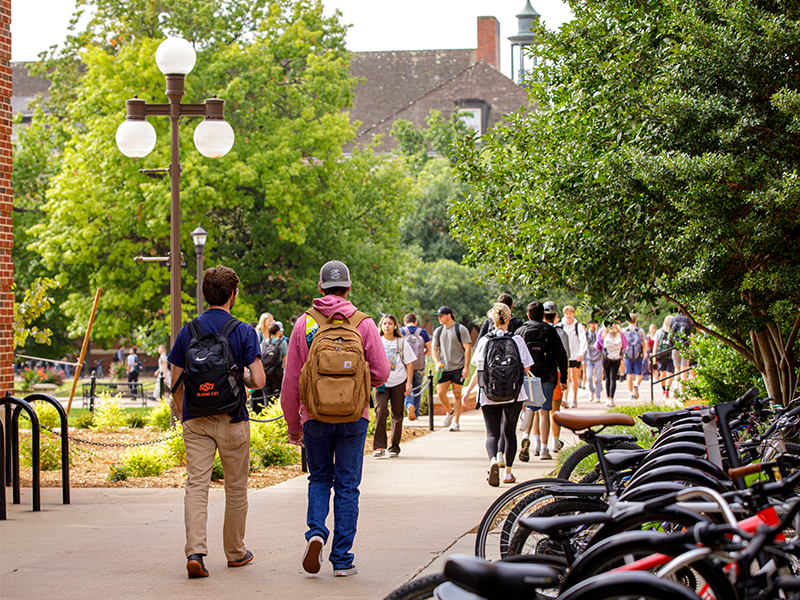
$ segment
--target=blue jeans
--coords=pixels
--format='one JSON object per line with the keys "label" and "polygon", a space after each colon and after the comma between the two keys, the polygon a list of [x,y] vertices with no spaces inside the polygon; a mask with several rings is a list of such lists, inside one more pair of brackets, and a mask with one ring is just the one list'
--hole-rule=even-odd
{"label": "blue jeans", "polygon": [[[422,390],[420,389],[415,391],[409,396],[405,396],[404,405],[406,409],[410,406],[414,406],[416,416],[419,417],[421,394]],[[424,369],[413,370],[412,388],[420,388],[424,375]]]}
{"label": "blue jeans", "polygon": [[359,508],[359,487],[362,476],[363,457],[368,425],[367,419],[361,418],[357,421],[344,423],[326,423],[311,419],[303,425],[304,438],[309,474],[307,524],[306,541],[317,534],[327,542],[330,533],[325,524],[329,512],[331,487],[334,491],[334,531],[332,548],[329,559],[335,569],[349,568],[353,563],[353,555],[350,551],[355,538]]}
{"label": "blue jeans", "polygon": [[590,392],[595,398],[600,399],[602,394],[602,378],[603,374],[602,367],[602,360],[600,359],[596,361],[586,360],[586,377],[589,386]]}

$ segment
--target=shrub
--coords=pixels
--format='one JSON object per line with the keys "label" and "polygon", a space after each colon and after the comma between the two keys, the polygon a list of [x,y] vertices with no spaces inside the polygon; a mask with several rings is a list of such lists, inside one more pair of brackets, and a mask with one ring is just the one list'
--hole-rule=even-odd
{"label": "shrub", "polygon": [[161,431],[166,431],[170,429],[171,409],[169,403],[166,401],[162,400],[159,405],[151,410],[147,418],[147,423],[156,427]]}
{"label": "shrub", "polygon": [[160,476],[172,465],[170,460],[163,448],[147,447],[139,447],[129,451],[120,463],[120,467],[126,471],[129,477],[137,477]]}
{"label": "shrub", "polygon": [[220,457],[216,453],[214,460],[211,477],[211,481],[218,481],[224,479],[224,473]]}
{"label": "shrub", "polygon": [[[40,425],[52,429],[56,429],[60,427],[60,418],[57,409],[51,404],[47,402],[38,401],[33,403],[33,407],[36,413]],[[31,429],[31,424],[26,412],[22,411],[19,417],[19,429]]]}
{"label": "shrub", "polygon": [[[297,447],[287,443],[287,425],[284,419],[280,418],[269,423],[259,423],[251,420],[250,469],[252,471],[271,466],[283,466],[296,463],[299,459],[299,454]],[[282,416],[281,406],[275,403],[265,408],[257,417],[261,419],[271,419]],[[255,416],[251,412],[251,417]]]}
{"label": "shrub", "polygon": [[173,428],[169,430],[169,436],[163,443],[163,447],[170,460],[173,465],[177,466],[185,464],[186,460],[186,456],[184,440],[182,434],[181,426],[176,424]]}
{"label": "shrub", "polygon": [[63,371],[59,369],[57,369],[50,367],[45,368],[41,377],[42,382],[45,383],[55,384],[56,385],[61,386],[63,383],[65,375]]}
{"label": "shrub", "polygon": [[114,362],[110,364],[109,372],[112,378],[116,380],[124,380],[127,376],[127,364],[124,362]]}
{"label": "shrub", "polygon": [[133,428],[140,428],[144,427],[145,423],[145,417],[138,411],[126,411],[126,423],[128,427]]}
{"label": "shrub", "polygon": [[[40,437],[40,469],[43,471],[48,471],[61,469],[62,464],[61,459],[61,437],[42,430]],[[32,435],[26,435],[20,437],[20,459],[22,464],[28,467],[33,467]],[[68,455],[68,462],[71,467],[72,463],[73,450],[70,448]]]}
{"label": "shrub", "polygon": [[27,391],[32,389],[34,385],[43,382],[44,370],[40,368],[41,369],[26,369],[23,371],[22,378],[23,389]]}
{"label": "shrub", "polygon": [[94,416],[92,428],[97,431],[110,432],[126,426],[126,419],[125,412],[121,406],[119,400],[119,394],[112,399],[109,394],[105,393],[100,395],[100,401],[94,412]]}
{"label": "shrub", "polygon": [[94,415],[92,411],[87,410],[83,410],[74,417],[73,423],[76,428],[83,429],[88,429],[93,427],[94,421]]}
{"label": "shrub", "polygon": [[688,353],[690,360],[696,363],[694,367],[696,378],[685,383],[681,396],[701,399],[707,404],[712,405],[734,401],[753,386],[758,387],[763,395],[765,390],[759,371],[748,361],[737,352],[711,336],[697,333],[692,340]]}
{"label": "shrub", "polygon": [[127,480],[130,475],[127,469],[123,466],[112,464],[109,469],[109,473],[106,479],[110,482],[117,482]]}

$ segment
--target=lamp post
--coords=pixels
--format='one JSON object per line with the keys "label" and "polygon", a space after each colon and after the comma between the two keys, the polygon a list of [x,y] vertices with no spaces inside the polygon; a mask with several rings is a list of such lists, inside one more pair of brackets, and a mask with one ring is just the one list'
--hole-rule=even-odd
{"label": "lamp post", "polygon": [[204,249],[206,244],[208,233],[202,227],[198,226],[191,234],[195,246],[197,261],[197,277],[196,290],[197,312],[198,316],[203,313],[203,306],[202,285],[203,271]]}
{"label": "lamp post", "polygon": [[169,116],[171,125],[171,160],[168,170],[161,169],[155,170],[142,169],[141,172],[168,172],[171,181],[170,220],[170,326],[171,344],[174,344],[181,326],[181,270],[182,259],[180,235],[181,214],[180,203],[180,181],[181,171],[179,147],[179,121],[184,116],[201,116],[206,118],[194,130],[194,143],[200,153],[209,158],[223,157],[232,148],[234,140],[233,128],[224,120],[224,100],[214,97],[201,104],[180,104],[185,92],[185,78],[195,65],[196,55],[193,46],[182,38],[167,38],[156,50],[155,58],[158,68],[166,77],[166,92],[169,102],[165,104],[149,104],[136,96],[126,102],[127,116],[116,132],[116,141],[121,153],[132,158],[141,158],[150,153],[155,146],[156,133],[152,125],[145,120],[149,116]]}

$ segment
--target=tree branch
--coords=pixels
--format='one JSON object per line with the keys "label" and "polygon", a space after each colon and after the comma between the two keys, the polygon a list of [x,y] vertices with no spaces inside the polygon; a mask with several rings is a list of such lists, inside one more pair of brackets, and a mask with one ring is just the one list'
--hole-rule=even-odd
{"label": "tree branch", "polygon": [[754,344],[753,351],[740,339],[731,339],[724,336],[700,323],[696,317],[689,311],[687,307],[660,289],[656,292],[662,297],[677,306],[682,313],[689,318],[697,329],[715,338],[736,351],[751,363],[758,367],[755,350],[755,342],[751,333],[751,340]]}

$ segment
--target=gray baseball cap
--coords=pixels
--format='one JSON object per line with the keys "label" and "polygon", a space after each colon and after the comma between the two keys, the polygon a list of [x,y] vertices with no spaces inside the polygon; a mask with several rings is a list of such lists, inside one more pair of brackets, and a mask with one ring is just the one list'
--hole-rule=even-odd
{"label": "gray baseball cap", "polygon": [[553,301],[548,301],[543,304],[544,314],[550,315],[554,315],[557,314],[557,310],[556,305]]}
{"label": "gray baseball cap", "polygon": [[320,277],[319,284],[322,289],[328,289],[336,287],[340,287],[347,288],[351,287],[349,271],[348,267],[341,261],[332,260],[324,264],[320,271]]}

